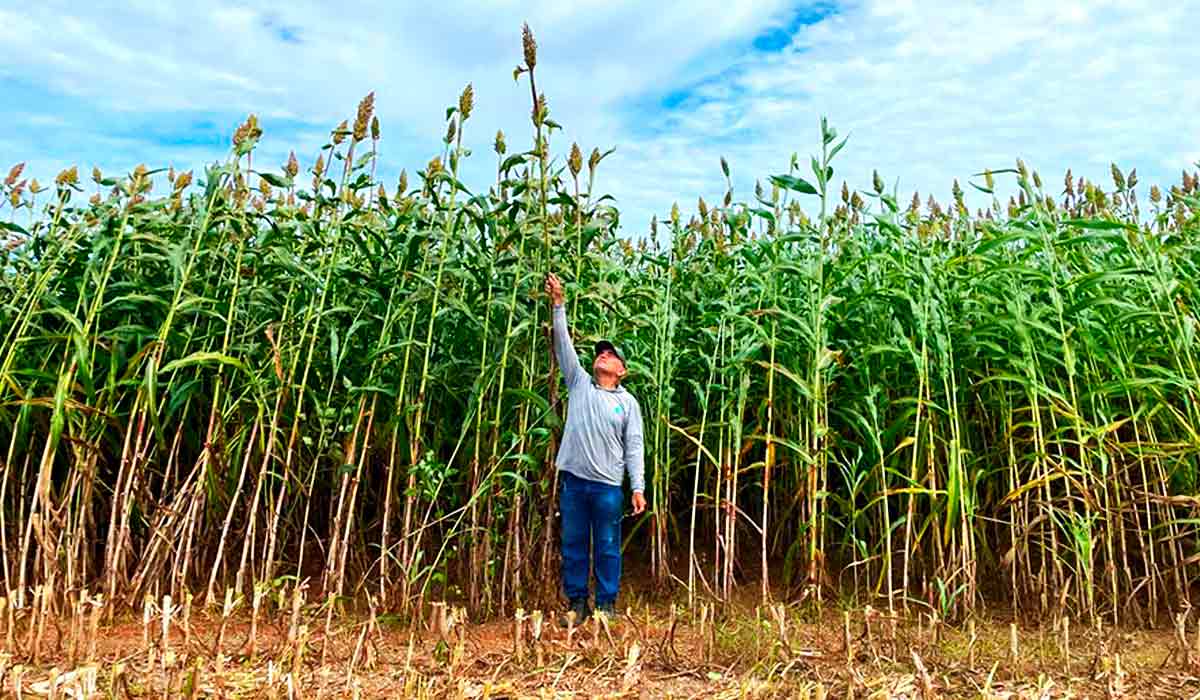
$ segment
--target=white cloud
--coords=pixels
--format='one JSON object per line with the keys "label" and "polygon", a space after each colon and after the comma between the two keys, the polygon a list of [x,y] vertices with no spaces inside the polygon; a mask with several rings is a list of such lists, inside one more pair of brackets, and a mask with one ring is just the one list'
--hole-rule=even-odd
{"label": "white cloud", "polygon": [[[1183,4],[1167,7],[1138,2],[1073,4],[868,1],[845,6],[842,12],[802,31],[782,54],[746,56],[724,75],[720,87],[696,91],[705,99],[661,115],[655,132],[686,140],[679,150],[712,165],[701,192],[711,201],[723,191],[716,158],[724,153],[737,172],[741,196],[747,196],[754,177],[784,170],[793,150],[805,154],[818,148],[817,120],[823,114],[851,140],[835,169],[854,186],[869,187],[871,170],[877,167],[888,183],[899,177],[902,193],[918,189],[945,199],[954,178],[962,180],[984,169],[1010,167],[1019,156],[1055,182],[1069,166],[1078,174],[1106,181],[1109,162],[1139,168],[1140,182],[1175,181],[1179,170],[1162,168],[1164,155],[1188,153],[1198,141],[1194,117],[1200,107],[1200,91],[1192,68],[1200,59],[1190,28],[1200,26],[1200,6]],[[727,140],[732,125],[750,127],[735,143]]]}
{"label": "white cloud", "polygon": [[[287,144],[271,133],[271,119],[296,121],[326,129],[351,115],[360,97],[373,90],[384,133],[392,168],[421,166],[439,150],[444,111],[469,81],[475,85],[477,109],[464,134],[479,155],[470,164],[480,174],[492,171],[488,147],[497,128],[504,128],[514,148],[527,141],[529,100],[528,83],[513,84],[511,69],[521,61],[520,23],[528,18],[539,43],[538,85],[548,94],[553,116],[569,130],[559,139],[578,139],[585,147],[627,144],[624,105],[633,96],[652,93],[679,80],[692,80],[728,46],[747,41],[760,29],[780,20],[785,0],[731,4],[716,0],[654,4],[595,2],[480,3],[470,0],[429,3],[364,2],[339,5],[269,1],[257,3],[153,3],[140,0],[136,3],[98,6],[57,1],[0,10],[0,32],[7,42],[0,60],[0,89],[28,95],[41,90],[78,117],[53,154],[41,152],[47,134],[26,130],[27,146],[10,155],[35,162],[73,157],[63,149],[143,115],[178,121],[217,116],[229,131],[249,111],[268,117],[263,147],[277,156],[291,147],[309,150],[311,160],[321,140]],[[172,159],[190,150],[147,140],[142,154],[81,152],[74,157],[101,157],[114,167]]]}
{"label": "white cloud", "polygon": [[359,97],[374,89],[385,136],[383,151],[389,169],[420,167],[440,146],[443,112],[467,82],[475,84],[477,109],[465,132],[475,151],[467,176],[483,184],[492,169],[489,144],[500,127],[515,149],[528,140],[528,84],[512,82],[511,68],[521,61],[519,24],[528,19],[540,43],[538,80],[566,133],[558,136],[558,153],[570,142],[619,149],[601,168],[600,187],[619,197],[631,232],[643,231],[651,213],[664,214],[673,202],[719,201],[724,187],[717,158],[729,158],[740,197],[749,197],[754,178],[785,170],[793,150],[803,155],[817,147],[816,120],[824,113],[849,140],[837,173],[864,187],[873,168],[908,191],[948,193],[952,178],[1011,165],[1018,156],[1055,178],[1067,167],[1100,179],[1111,160],[1139,168],[1142,182],[1176,178],[1200,144],[1200,80],[1192,69],[1200,60],[1190,29],[1200,25],[1198,4],[1151,5],[1137,0],[1050,3],[853,0],[823,20],[801,28],[782,52],[755,52],[752,37],[787,23],[792,10],[784,0],[761,2],[565,2],[313,3],[161,3],[139,0],[105,7],[55,1],[0,9],[0,89],[43,104],[24,104],[0,118],[11,146],[5,155],[37,164],[89,158],[108,168],[217,158],[224,147],[141,137],[138,119],[163,119],[185,133],[191,121],[210,121],[230,131],[239,117],[254,110],[266,120],[263,162],[278,160],[293,146],[310,160],[326,129],[352,114]]}

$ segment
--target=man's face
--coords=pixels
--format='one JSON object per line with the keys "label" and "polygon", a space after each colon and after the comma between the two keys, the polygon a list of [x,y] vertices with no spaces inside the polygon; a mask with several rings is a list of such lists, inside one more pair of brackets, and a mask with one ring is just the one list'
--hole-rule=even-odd
{"label": "man's face", "polygon": [[607,374],[614,375],[619,378],[625,377],[626,371],[625,365],[615,353],[607,349],[601,351],[596,357],[594,361],[593,368],[596,373],[602,372]]}

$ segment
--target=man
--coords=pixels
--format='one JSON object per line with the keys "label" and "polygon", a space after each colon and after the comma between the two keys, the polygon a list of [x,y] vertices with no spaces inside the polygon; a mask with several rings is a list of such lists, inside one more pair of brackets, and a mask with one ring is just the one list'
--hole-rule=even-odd
{"label": "man", "polygon": [[[594,565],[596,585],[595,598],[597,609],[614,615],[621,569],[622,484],[625,471],[629,474],[634,515],[645,511],[643,429],[640,407],[636,399],[619,384],[627,372],[624,357],[609,340],[596,342],[592,376],[582,367],[569,334],[561,281],[554,273],[546,277],[545,288],[553,304],[553,345],[568,391],[567,418],[556,462],[561,478],[560,510],[562,515],[562,581],[577,625],[592,614],[588,604],[589,563]],[[589,543],[593,554],[589,562]]]}

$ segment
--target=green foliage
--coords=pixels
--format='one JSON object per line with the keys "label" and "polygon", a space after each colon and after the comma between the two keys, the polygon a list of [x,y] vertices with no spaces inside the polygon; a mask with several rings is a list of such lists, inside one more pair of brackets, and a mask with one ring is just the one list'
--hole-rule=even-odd
{"label": "green foliage", "polygon": [[[152,172],[96,179],[91,203],[72,201],[67,184],[37,200],[19,179],[2,185],[10,220],[0,263],[0,419],[7,589],[31,585],[50,571],[128,602],[156,588],[307,576],[318,557],[325,589],[342,592],[347,574],[404,606],[432,588],[449,593],[464,582],[474,609],[502,610],[539,585],[553,591],[554,518],[553,457],[564,415],[562,386],[550,366],[541,275],[553,269],[565,280],[576,343],[584,353],[598,336],[618,336],[631,358],[627,385],[644,406],[651,513],[630,523],[632,551],[649,550],[660,582],[672,581],[673,551],[689,541],[690,582],[722,596],[754,574],[761,553],[796,596],[847,587],[860,597],[925,598],[949,619],[989,595],[1035,609],[1059,603],[1117,618],[1135,597],[1153,612],[1174,605],[1196,573],[1194,499],[1200,431],[1200,372],[1196,345],[1200,207],[1195,176],[1147,204],[1126,180],[1114,191],[1068,177],[1063,195],[1033,185],[1024,166],[990,173],[1015,179],[1019,199],[971,214],[961,202],[898,207],[896,193],[836,191],[831,160],[847,143],[823,122],[819,155],[801,177],[800,157],[747,204],[734,200],[673,215],[653,237],[622,238],[611,199],[594,191],[595,163],[584,184],[538,150],[497,159],[497,181],[474,195],[457,180],[465,125],[449,110],[454,129],[418,184],[389,194],[375,178],[374,143],[334,130],[309,190],[294,172],[250,171],[257,126],[245,129],[231,157],[194,184],[180,174],[151,190]],[[56,518],[53,534],[22,535],[30,513]],[[546,144],[554,128],[542,103],[536,142]]]}

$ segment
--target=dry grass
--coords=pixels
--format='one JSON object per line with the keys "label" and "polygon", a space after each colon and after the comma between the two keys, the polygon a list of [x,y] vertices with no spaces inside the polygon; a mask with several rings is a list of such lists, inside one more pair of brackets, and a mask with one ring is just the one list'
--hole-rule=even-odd
{"label": "dry grass", "polygon": [[423,621],[407,626],[366,613],[339,612],[328,626],[323,606],[302,606],[297,617],[274,607],[256,623],[249,611],[223,616],[221,610],[199,610],[185,616],[180,606],[150,603],[141,617],[122,617],[92,633],[91,618],[51,612],[45,619],[19,610],[12,631],[17,643],[0,651],[0,687],[7,696],[76,698],[199,697],[624,698],[927,698],[1188,697],[1200,693],[1200,670],[1190,647],[1180,649],[1175,637],[1163,632],[1130,632],[1072,627],[1069,653],[1064,647],[1060,628],[1018,628],[1016,656],[1012,654],[1009,622],[1000,618],[982,618],[960,627],[933,626],[928,619],[890,619],[869,608],[813,616],[794,607],[760,608],[743,601],[714,616],[707,612],[685,615],[679,607],[641,605],[607,621],[591,620],[578,629],[563,629],[549,616],[536,626],[538,611],[480,624],[463,621],[461,611],[441,603],[429,607]]}

